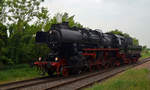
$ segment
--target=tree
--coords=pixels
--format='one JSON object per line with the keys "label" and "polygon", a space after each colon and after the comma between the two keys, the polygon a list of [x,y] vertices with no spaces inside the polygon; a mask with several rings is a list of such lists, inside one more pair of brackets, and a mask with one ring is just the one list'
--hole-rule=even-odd
{"label": "tree", "polygon": [[147,48],[147,46],[145,45],[141,48],[144,50],[148,49]]}
{"label": "tree", "polygon": [[113,30],[112,30],[107,33],[111,33],[119,35],[126,37],[129,37],[133,39],[133,44],[135,45],[139,45],[139,43],[138,39],[135,38],[130,36],[129,34],[125,33],[124,33],[121,31],[117,29]]}
{"label": "tree", "polygon": [[36,22],[40,22],[44,21],[43,22],[45,21],[43,20],[48,18],[48,12],[46,8],[42,7],[40,7],[40,3],[44,0],[6,0],[4,3],[4,9],[6,14],[7,12],[7,15],[5,17],[7,21],[8,19],[7,24],[14,23],[17,25],[17,30],[22,31],[24,30],[22,29],[26,27],[23,27],[27,24]]}
{"label": "tree", "polygon": [[6,45],[7,35],[7,30],[6,26],[1,23],[0,24],[0,55],[1,53],[1,48]]}
{"label": "tree", "polygon": [[0,0],[0,23],[3,23],[5,19],[6,18],[4,18],[6,14],[5,11],[4,4],[5,0]]}
{"label": "tree", "polygon": [[137,39],[133,37],[132,36],[133,42],[133,44],[138,46],[139,44],[139,43],[138,39]]}
{"label": "tree", "polygon": [[130,35],[126,33],[124,33],[121,31],[117,29],[113,30],[112,30],[107,33],[111,33],[115,34],[127,37],[130,37]]}
{"label": "tree", "polygon": [[[6,0],[3,5],[4,7],[3,6],[4,13],[8,13],[7,14],[3,19],[7,20],[6,21],[7,26],[10,34],[6,42],[7,44],[1,48],[1,55],[0,59],[4,62],[2,63],[8,64],[28,62],[32,60],[33,58],[37,58],[39,55],[43,55],[49,51],[49,49],[44,45],[36,45],[35,42],[33,35],[39,30],[41,30],[46,24],[44,23],[48,21],[45,20],[49,20],[48,12],[46,8],[42,7],[40,7],[40,3],[44,0]],[[36,53],[36,51],[39,52],[43,52],[41,53]],[[36,49],[34,48],[37,47]],[[36,24],[33,24],[34,23]]]}
{"label": "tree", "polygon": [[[51,27],[51,25],[56,24],[63,22],[68,22],[70,27],[74,27],[83,28],[83,25],[82,25],[74,20],[74,15],[70,16],[69,15],[69,14],[65,12],[66,13],[59,13],[55,14],[55,16],[51,19],[49,20],[45,26],[45,29],[44,30],[46,31],[50,29]],[[60,20],[61,21],[58,20],[59,18]]]}

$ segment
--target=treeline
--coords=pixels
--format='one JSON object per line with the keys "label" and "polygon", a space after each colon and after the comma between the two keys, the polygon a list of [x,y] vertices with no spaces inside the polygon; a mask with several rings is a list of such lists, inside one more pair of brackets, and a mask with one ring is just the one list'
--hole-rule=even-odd
{"label": "treeline", "polygon": [[117,29],[113,30],[112,30],[107,33],[111,33],[119,35],[126,37],[129,37],[133,39],[133,44],[135,45],[139,45],[139,43],[138,39],[134,38],[136,37],[131,37],[129,34],[125,33],[124,33],[121,31]]}
{"label": "treeline", "polygon": [[[74,21],[74,14],[73,16],[69,16],[68,13],[57,13],[54,17],[50,18],[50,14],[47,9],[47,8],[40,6],[41,3],[45,1],[43,0],[1,0],[0,3],[0,63],[7,64],[15,64],[31,62],[31,61],[36,60],[39,56],[43,56],[48,55],[46,54],[50,52],[50,50],[47,46],[47,45],[40,44],[36,44],[35,41],[35,33],[42,30],[44,31],[48,31],[51,27],[52,24],[56,24],[58,20],[56,20],[60,17],[62,17],[62,22],[66,21],[69,22],[70,27],[72,27],[74,26],[82,28],[83,26],[79,23]],[[121,34],[129,36],[129,35],[116,30],[113,30],[112,33]],[[136,39],[134,39],[135,44],[138,44],[138,40]]]}

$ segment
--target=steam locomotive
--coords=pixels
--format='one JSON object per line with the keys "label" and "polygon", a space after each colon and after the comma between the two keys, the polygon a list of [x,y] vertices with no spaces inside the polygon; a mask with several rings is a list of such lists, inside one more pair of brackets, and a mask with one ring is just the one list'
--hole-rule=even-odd
{"label": "steam locomotive", "polygon": [[50,76],[55,74],[60,75],[67,76],[71,74],[79,73],[96,70],[100,70],[101,68],[105,68],[123,65],[124,64],[129,64],[137,62],[140,56],[141,50],[141,46],[134,46],[132,38],[118,35],[110,33],[104,33],[100,30],[94,30],[74,27],[70,28],[67,22],[63,22],[63,23],[51,25],[51,30],[47,31],[49,32],[38,31],[36,34],[36,42],[39,43],[46,43],[51,50],[51,52],[43,59],[40,58],[39,61],[34,62],[34,65],[40,68],[43,72],[47,72]]}

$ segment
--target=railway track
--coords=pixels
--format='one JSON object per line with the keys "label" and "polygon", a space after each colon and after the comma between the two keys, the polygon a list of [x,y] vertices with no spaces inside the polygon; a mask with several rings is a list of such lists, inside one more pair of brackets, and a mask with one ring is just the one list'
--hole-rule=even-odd
{"label": "railway track", "polygon": [[48,82],[49,81],[53,81],[61,79],[62,78],[58,78],[56,77],[52,78],[48,76],[44,77],[41,77],[27,80],[20,81],[8,83],[6,84],[1,84],[0,86],[0,90],[8,90],[20,88],[23,87],[21,88],[25,87],[29,87],[33,85],[35,85],[41,83]]}
{"label": "railway track", "polygon": [[11,83],[0,85],[0,90],[13,90],[11,89],[18,90],[45,90],[43,89],[50,90],[77,90],[83,88],[96,82],[98,82],[104,80],[117,74],[118,73],[122,72],[130,68],[132,68],[136,66],[144,63],[148,61],[150,61],[150,58],[145,58],[147,59],[144,59],[140,61],[139,61],[135,64],[127,65],[115,68],[111,68],[106,70],[102,70],[98,72],[92,72],[83,74],[76,76],[76,75],[68,77],[69,78],[58,77],[60,78],[56,77],[52,78],[46,77],[39,78],[28,80],[22,81]]}

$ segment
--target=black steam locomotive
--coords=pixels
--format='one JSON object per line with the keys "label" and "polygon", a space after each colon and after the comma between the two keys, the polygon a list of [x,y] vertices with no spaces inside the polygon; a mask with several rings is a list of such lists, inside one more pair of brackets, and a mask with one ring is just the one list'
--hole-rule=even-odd
{"label": "black steam locomotive", "polygon": [[47,31],[49,32],[44,32],[40,31],[36,33],[36,42],[39,43],[46,43],[51,50],[51,53],[48,54],[44,59],[44,60],[39,59],[39,61],[34,62],[35,65],[45,72],[46,72],[50,75],[53,75],[54,73],[58,75],[68,76],[70,74],[79,73],[87,71],[91,71],[96,69],[107,68],[113,66],[119,66],[123,64],[127,64],[134,63],[137,61],[140,56],[141,50],[141,46],[137,46],[133,45],[133,41],[132,38],[122,36],[110,33],[102,33],[102,31],[98,30],[94,30],[74,27],[70,28],[67,22],[64,22],[60,24],[55,24],[51,26],[51,30]]}

